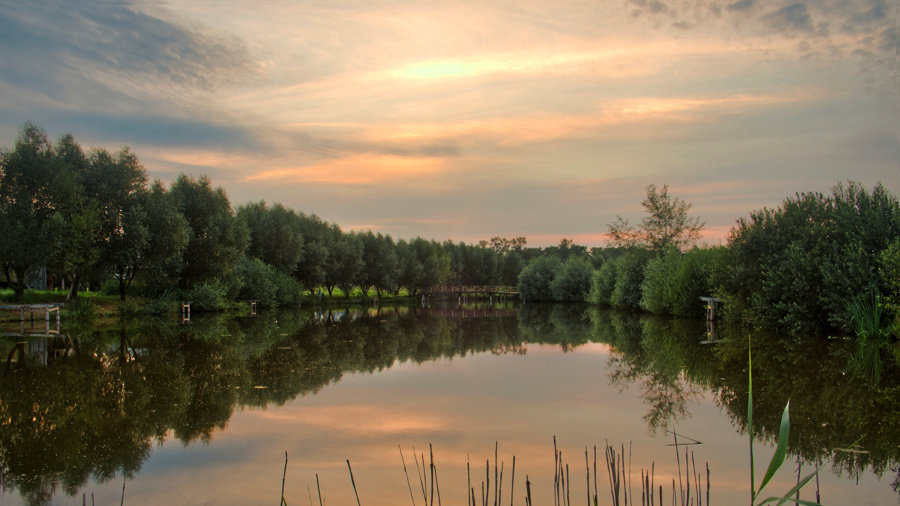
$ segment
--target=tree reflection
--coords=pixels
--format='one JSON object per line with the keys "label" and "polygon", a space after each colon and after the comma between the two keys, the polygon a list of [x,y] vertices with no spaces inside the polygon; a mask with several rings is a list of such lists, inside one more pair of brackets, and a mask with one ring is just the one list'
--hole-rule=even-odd
{"label": "tree reflection", "polygon": [[[698,345],[704,334],[703,322],[682,321],[564,305],[529,304],[516,310],[485,307],[419,308],[345,308],[233,318],[212,315],[193,319],[190,324],[154,319],[124,321],[115,329],[73,328],[69,335],[23,344],[0,340],[0,353],[9,359],[0,383],[0,477],[5,487],[18,489],[28,504],[48,504],[59,491],[73,495],[91,479],[100,482],[137,473],[153,447],[173,437],[184,444],[209,442],[240,407],[280,405],[339,381],[345,373],[374,372],[402,362],[421,362],[482,352],[525,353],[527,343],[557,344],[566,352],[591,341],[610,344],[610,381],[624,389],[638,384],[647,409],[644,419],[651,433],[689,417],[690,402],[708,389],[742,431],[746,426],[746,337],[728,335],[716,346]],[[792,399],[791,452],[808,462],[831,461],[837,469],[851,474],[870,467],[878,474],[897,467],[900,431],[900,374],[895,353],[886,353],[880,383],[856,376],[845,366],[853,350],[850,342],[810,343],[754,336],[754,429],[760,438],[774,440],[785,401]]]}

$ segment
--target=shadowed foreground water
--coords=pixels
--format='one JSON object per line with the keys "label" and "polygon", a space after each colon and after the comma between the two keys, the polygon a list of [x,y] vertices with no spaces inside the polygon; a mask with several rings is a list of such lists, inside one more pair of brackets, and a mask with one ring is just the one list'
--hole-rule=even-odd
{"label": "shadowed foreground water", "polygon": [[[719,329],[719,344],[701,345],[706,330],[703,323],[627,315],[576,306],[470,307],[425,309],[393,308],[304,311],[235,318],[204,316],[188,324],[167,320],[134,320],[113,329],[63,328],[63,337],[2,340],[3,373],[0,390],[0,504],[119,504],[136,504],[276,504],[280,497],[285,450],[288,454],[285,491],[288,504],[317,504],[320,489],[326,505],[356,504],[347,464],[349,458],[362,505],[413,504],[401,462],[402,449],[416,504],[424,504],[416,469],[433,449],[442,503],[467,504],[469,481],[478,501],[488,477],[491,504],[499,475],[494,474],[495,443],[503,477],[502,503],[524,504],[526,475],[536,504],[554,504],[554,434],[570,472],[569,493],[573,504],[587,504],[585,448],[592,464],[595,444],[599,455],[598,490],[600,504],[612,504],[603,452],[606,442],[630,454],[633,501],[640,503],[640,470],[654,468],[655,489],[662,485],[666,505],[680,490],[672,431],[703,444],[681,447],[701,475],[705,503],[705,467],[710,466],[711,504],[748,504],[750,483],[746,416],[747,336]],[[791,488],[799,462],[804,473],[820,465],[819,489],[824,504],[895,504],[900,448],[900,376],[894,347],[881,350],[882,373],[878,381],[847,367],[853,344],[841,340],[805,341],[753,336],[754,410],[758,480],[768,460],[784,404],[791,399],[791,451],[780,473],[766,491],[773,495]],[[804,489],[802,498],[815,499],[815,482]]]}

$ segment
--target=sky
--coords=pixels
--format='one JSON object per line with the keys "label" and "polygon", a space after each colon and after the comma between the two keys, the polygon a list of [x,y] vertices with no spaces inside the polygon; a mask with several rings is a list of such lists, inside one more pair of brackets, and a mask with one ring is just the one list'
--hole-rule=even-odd
{"label": "sky", "polygon": [[130,145],[152,177],[170,183],[181,173],[206,176],[227,192],[233,206],[263,200],[318,216],[345,229],[369,229],[395,237],[475,242],[493,237],[527,237],[529,246],[550,246],[567,237],[587,246],[604,246],[606,227],[620,216],[639,223],[647,185],[669,185],[669,193],[692,204],[691,213],[706,223],[704,243],[721,244],[736,220],[802,191],[827,191],[839,181],[855,180],[870,188],[879,182],[900,195],[900,83],[898,79],[897,3],[891,0],[716,0],[474,1],[432,2],[399,0],[41,1],[0,0],[0,146],[11,147],[25,121],[32,121],[54,138],[70,132],[82,146],[114,150]]}

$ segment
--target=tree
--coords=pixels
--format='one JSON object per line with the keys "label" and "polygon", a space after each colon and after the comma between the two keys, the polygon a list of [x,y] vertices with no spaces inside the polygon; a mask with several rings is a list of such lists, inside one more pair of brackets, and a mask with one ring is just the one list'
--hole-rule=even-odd
{"label": "tree", "polygon": [[197,179],[181,174],[176,180],[170,191],[178,209],[185,217],[190,229],[190,237],[183,254],[183,265],[180,277],[181,288],[188,288],[205,281],[223,278],[232,268],[241,257],[247,242],[247,234],[246,227],[234,217],[230,203],[227,196],[222,188],[213,189],[210,181],[205,175]]}
{"label": "tree", "polygon": [[120,299],[125,300],[126,292],[140,269],[142,257],[146,255],[149,242],[148,217],[146,206],[147,176],[136,155],[124,147],[114,158],[105,150],[96,150],[91,154],[89,166],[84,178],[85,195],[97,202],[99,213],[99,226],[98,241],[100,276],[107,269],[113,272],[119,284]]}
{"label": "tree", "polygon": [[237,217],[246,224],[249,234],[248,254],[285,273],[293,273],[301,257],[303,246],[302,226],[298,214],[278,203],[269,208],[264,200],[256,203],[251,203],[238,208]]}
{"label": "tree", "polygon": [[830,195],[814,192],[798,194],[787,199],[777,209],[762,209],[740,220],[729,236],[726,273],[718,274],[721,294],[729,300],[726,305],[754,323],[793,333],[809,334],[841,329],[848,318],[847,303],[860,295],[888,293],[884,277],[879,271],[881,255],[900,234],[900,202],[880,184],[870,192],[859,184],[851,182],[834,186]]}
{"label": "tree", "polygon": [[553,296],[551,288],[553,281],[556,276],[561,264],[560,260],[554,256],[543,256],[534,259],[527,264],[520,274],[517,281],[517,286],[520,297],[525,301],[548,301],[553,300]]}
{"label": "tree", "polygon": [[632,226],[619,215],[616,221],[608,226],[608,232],[614,246],[641,247],[660,253],[672,248],[684,251],[696,242],[704,225],[698,217],[689,217],[690,204],[668,194],[668,185],[664,185],[661,191],[657,191],[656,185],[646,186],[647,198],[641,203],[649,216],[644,217],[640,229]]}
{"label": "tree", "polygon": [[556,275],[550,284],[550,290],[555,301],[562,302],[585,302],[591,287],[593,268],[590,263],[586,258],[578,256],[572,256],[562,263]]}
{"label": "tree", "polygon": [[398,260],[395,246],[392,239],[388,236],[368,231],[359,235],[363,245],[363,252],[364,266],[360,275],[360,281],[356,284],[361,287],[364,294],[372,287],[376,288],[377,297],[381,295],[382,290],[393,291],[397,285],[398,273]]}
{"label": "tree", "polygon": [[328,268],[329,256],[333,248],[334,237],[330,225],[314,214],[308,215],[301,213],[299,217],[300,221],[300,229],[303,240],[303,250],[301,258],[295,270],[295,277],[311,291],[326,283],[328,275]]}
{"label": "tree", "polygon": [[160,181],[156,180],[143,198],[144,202],[142,206],[146,210],[148,241],[146,247],[141,255],[132,259],[134,263],[130,270],[135,273],[143,273],[142,277],[151,293],[161,293],[179,280],[184,262],[182,255],[190,239],[191,230],[188,221],[178,209],[174,196],[166,190]]}
{"label": "tree", "polygon": [[[84,236],[66,230],[72,219],[72,213],[79,209],[80,179],[78,171],[83,170],[85,163],[84,154],[69,136],[60,140],[60,149],[54,149],[45,131],[30,123],[26,123],[15,143],[13,150],[0,152],[0,235],[0,256],[7,279],[15,278],[14,287],[17,302],[23,300],[27,278],[39,268],[51,262],[59,262],[67,240],[83,242]],[[88,235],[92,227],[90,212],[86,210],[77,222]],[[90,251],[79,252],[90,256]]]}
{"label": "tree", "polygon": [[334,246],[328,257],[326,288],[331,296],[334,287],[339,287],[348,298],[353,286],[356,282],[364,266],[363,257],[363,244],[359,237],[356,233],[343,234],[337,225],[333,225],[332,230]]}

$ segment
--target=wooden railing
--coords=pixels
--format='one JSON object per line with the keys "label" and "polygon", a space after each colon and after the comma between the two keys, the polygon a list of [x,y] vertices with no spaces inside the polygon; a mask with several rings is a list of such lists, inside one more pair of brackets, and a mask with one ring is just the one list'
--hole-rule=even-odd
{"label": "wooden railing", "polygon": [[451,285],[449,286],[438,286],[425,289],[423,293],[431,295],[440,294],[474,294],[497,295],[518,295],[517,287],[511,286],[500,286],[478,285]]}

